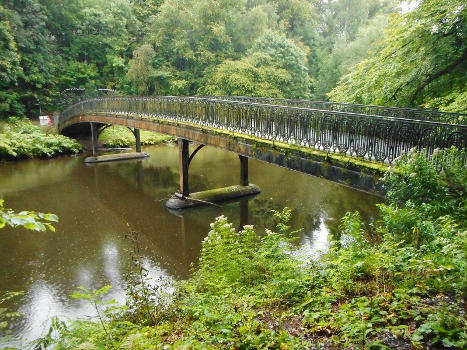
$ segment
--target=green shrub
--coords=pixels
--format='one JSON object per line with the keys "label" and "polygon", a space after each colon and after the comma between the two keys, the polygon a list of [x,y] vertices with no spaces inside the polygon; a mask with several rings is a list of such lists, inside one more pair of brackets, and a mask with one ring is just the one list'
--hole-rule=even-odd
{"label": "green shrub", "polygon": [[427,344],[432,348],[460,349],[465,347],[467,339],[466,338],[466,334],[462,322],[460,322],[459,317],[455,317],[447,305],[442,305],[439,309],[429,315],[413,335],[413,340],[418,343],[422,341]]}
{"label": "green shrub", "polygon": [[0,159],[12,160],[16,159],[33,158],[48,158],[62,154],[73,154],[81,151],[81,146],[76,140],[60,135],[45,132],[42,128],[31,123],[29,120],[10,117],[7,123],[3,125],[0,135]]}
{"label": "green shrub", "polygon": [[467,220],[467,167],[465,151],[454,148],[437,151],[430,161],[425,150],[419,151],[413,150],[407,154],[403,154],[396,162],[396,166],[388,171],[383,180],[387,193],[387,198],[396,205],[400,206],[408,202],[418,207],[420,212],[433,217],[445,215],[454,215],[465,221]]}

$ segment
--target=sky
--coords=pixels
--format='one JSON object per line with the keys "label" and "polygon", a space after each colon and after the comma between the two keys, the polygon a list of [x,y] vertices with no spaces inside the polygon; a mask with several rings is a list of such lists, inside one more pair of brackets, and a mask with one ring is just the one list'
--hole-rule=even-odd
{"label": "sky", "polygon": [[402,13],[410,12],[418,6],[420,2],[420,0],[415,0],[411,1],[403,1],[399,6],[399,8],[401,8]]}

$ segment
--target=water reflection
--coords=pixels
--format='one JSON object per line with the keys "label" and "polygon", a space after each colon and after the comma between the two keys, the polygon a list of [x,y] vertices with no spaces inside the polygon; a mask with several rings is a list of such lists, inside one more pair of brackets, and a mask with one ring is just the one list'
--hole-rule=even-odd
{"label": "water reflection", "polygon": [[[145,148],[152,158],[144,160],[85,166],[80,158],[73,157],[44,161],[32,161],[0,165],[0,192],[8,206],[16,210],[27,209],[56,213],[61,220],[56,225],[57,232],[36,233],[20,229],[3,229],[0,235],[0,263],[2,267],[0,278],[0,292],[24,290],[26,294],[9,305],[24,313],[25,317],[12,328],[17,343],[0,339],[0,348],[8,344],[17,345],[22,339],[31,340],[41,335],[48,328],[50,317],[55,316],[65,319],[93,315],[93,310],[84,302],[69,297],[79,285],[93,290],[110,283],[114,287],[108,297],[123,301],[125,293],[125,274],[132,268],[133,242],[127,238],[130,231],[136,233],[140,250],[141,264],[147,269],[151,284],[155,287],[173,278],[179,279],[189,277],[190,264],[197,261],[202,240],[209,230],[209,223],[223,213],[239,228],[246,224],[253,224],[260,233],[275,223],[270,211],[288,206],[293,212],[292,230],[303,228],[297,239],[300,251],[309,255],[328,247],[329,236],[337,232],[340,218],[348,211],[359,210],[366,222],[375,221],[375,205],[380,199],[327,181],[250,159],[250,181],[260,186],[262,192],[258,196],[216,206],[202,207],[173,214],[165,208],[165,201],[178,187],[178,149],[171,146]],[[190,166],[190,186],[193,191],[238,184],[238,157],[234,154],[207,147],[197,154]]]}
{"label": "water reflection", "polygon": [[104,244],[102,249],[103,263],[103,273],[108,283],[114,286],[121,286],[122,284],[121,262],[121,258],[117,247],[114,242],[111,242]]}
{"label": "water reflection", "polygon": [[300,246],[297,250],[297,255],[301,257],[305,257],[309,259],[315,259],[329,248],[330,242],[330,231],[328,225],[326,225],[325,220],[320,218],[318,227],[312,231],[307,233],[303,235],[300,242]]}

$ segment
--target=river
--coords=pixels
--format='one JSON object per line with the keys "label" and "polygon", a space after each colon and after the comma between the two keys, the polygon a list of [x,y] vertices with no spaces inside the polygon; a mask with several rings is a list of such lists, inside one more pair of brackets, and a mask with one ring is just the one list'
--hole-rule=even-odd
{"label": "river", "polygon": [[[328,248],[330,236],[338,232],[339,221],[346,212],[358,210],[367,223],[376,220],[377,212],[376,205],[383,199],[338,184],[255,160],[249,160],[249,180],[261,188],[262,193],[250,199],[191,209],[180,213],[167,211],[165,201],[178,187],[178,148],[174,145],[162,145],[143,148],[151,157],[142,161],[135,161],[89,165],[83,163],[84,155],[46,160],[33,160],[0,164],[0,198],[5,199],[5,207],[17,210],[33,210],[53,213],[59,216],[60,221],[55,224],[56,232],[33,232],[18,228],[5,228],[0,231],[0,294],[7,291],[24,291],[24,295],[16,298],[7,305],[11,311],[19,311],[24,315],[10,325],[11,335],[0,340],[0,349],[9,345],[27,347],[27,343],[47,332],[52,317],[57,316],[65,320],[94,314],[92,310],[84,301],[69,298],[78,286],[95,289],[110,283],[113,287],[109,295],[122,303],[125,299],[125,273],[132,268],[134,244],[129,235],[136,237],[141,248],[140,260],[155,284],[165,280],[188,278],[191,264],[197,261],[202,240],[209,230],[209,224],[219,215],[226,215],[237,228],[242,224],[253,224],[260,231],[271,225],[270,209],[279,210],[286,206],[293,210],[292,229],[303,229],[297,236],[297,245],[305,254],[315,254]],[[191,192],[237,184],[239,177],[239,161],[237,155],[210,147],[204,147],[196,156],[190,166],[190,188]]]}

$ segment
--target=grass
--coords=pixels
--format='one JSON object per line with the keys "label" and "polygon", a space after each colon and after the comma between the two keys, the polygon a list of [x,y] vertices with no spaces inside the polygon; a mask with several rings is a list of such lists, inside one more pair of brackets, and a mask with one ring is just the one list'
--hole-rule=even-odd
{"label": "grass", "polygon": [[[127,147],[135,144],[135,137],[129,129],[125,127],[116,125],[112,125],[104,130],[99,137],[99,141],[106,147]],[[142,145],[153,145],[175,141],[176,138],[174,136],[166,135],[145,130],[141,130],[140,136]]]}

